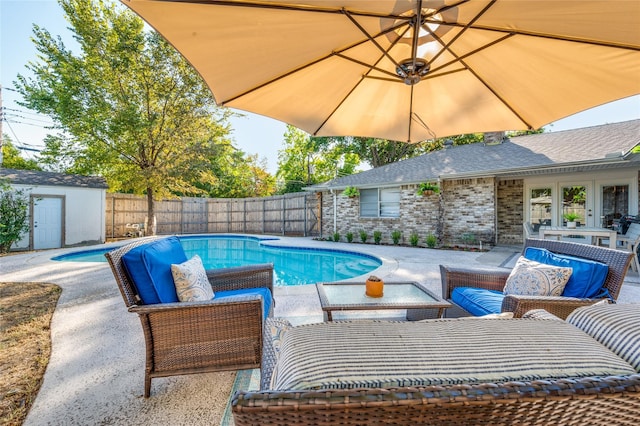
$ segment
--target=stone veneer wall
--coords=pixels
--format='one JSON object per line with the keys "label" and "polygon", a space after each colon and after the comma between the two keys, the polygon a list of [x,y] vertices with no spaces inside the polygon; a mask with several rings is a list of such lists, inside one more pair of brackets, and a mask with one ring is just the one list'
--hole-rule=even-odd
{"label": "stone veneer wall", "polygon": [[467,179],[444,180],[442,193],[443,203],[443,229],[441,237],[444,244],[451,245],[467,245],[478,246],[480,241],[484,244],[495,245],[495,214],[496,208],[495,204],[496,182],[495,178],[473,178]]}
{"label": "stone veneer wall", "polygon": [[514,179],[512,180],[502,180],[498,182],[497,199],[497,224],[498,244],[511,245],[523,244],[524,199],[524,179]]}
{"label": "stone veneer wall", "polygon": [[[360,242],[360,231],[365,230],[368,235],[367,243],[373,243],[373,231],[382,231],[382,244],[393,244],[391,233],[396,230],[401,231],[402,237],[401,244],[410,245],[410,237],[413,232],[418,234],[420,246],[426,246],[425,242],[426,236],[430,233],[436,234],[438,223],[439,195],[435,194],[428,196],[420,196],[416,195],[417,185],[402,185],[401,189],[400,204],[400,216],[396,218],[361,218],[359,210],[359,197],[349,198],[338,192],[337,197],[337,231],[340,235],[341,241],[345,241],[345,235],[349,232],[353,232],[355,242]],[[331,238],[334,232],[334,223],[333,194],[326,192],[322,198],[322,237]]]}
{"label": "stone veneer wall", "polygon": [[[480,178],[445,181],[441,183],[441,193],[428,196],[416,196],[417,185],[401,185],[400,214],[399,218],[360,218],[359,213],[359,198],[349,198],[338,192],[337,199],[337,231],[344,242],[347,231],[354,233],[354,241],[360,241],[359,232],[364,229],[369,236],[368,243],[373,243],[373,232],[377,230],[382,232],[382,243],[392,244],[391,233],[399,229],[402,233],[402,244],[410,244],[410,235],[415,232],[419,235],[419,246],[425,246],[426,236],[431,233],[437,235],[440,245],[467,245],[478,246],[480,241],[485,244],[495,244],[495,178]],[[331,239],[334,229],[333,194],[325,193],[322,198],[322,237]]]}

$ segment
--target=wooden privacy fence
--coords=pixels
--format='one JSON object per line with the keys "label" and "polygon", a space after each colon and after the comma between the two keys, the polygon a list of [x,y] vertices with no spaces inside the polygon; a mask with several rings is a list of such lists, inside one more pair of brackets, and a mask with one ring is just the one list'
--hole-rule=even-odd
{"label": "wooden privacy fence", "polygon": [[[305,192],[258,198],[230,199],[194,198],[188,197],[155,201],[157,235],[207,233],[240,233],[303,236],[316,236],[320,234],[320,193],[309,193]],[[128,194],[108,193],[106,197],[106,234],[108,238],[118,238],[131,234],[134,229],[131,225],[144,224],[147,216],[147,197]]]}

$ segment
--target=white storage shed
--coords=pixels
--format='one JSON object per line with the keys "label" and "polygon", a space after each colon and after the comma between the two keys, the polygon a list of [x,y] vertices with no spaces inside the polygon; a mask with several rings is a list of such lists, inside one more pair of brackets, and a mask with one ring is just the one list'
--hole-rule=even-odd
{"label": "white storage shed", "polygon": [[15,250],[35,250],[104,243],[105,239],[105,204],[107,185],[103,177],[73,175],[58,173],[27,170],[20,170],[0,168],[0,178],[6,178],[14,189],[23,191],[29,198],[29,232],[11,248]]}

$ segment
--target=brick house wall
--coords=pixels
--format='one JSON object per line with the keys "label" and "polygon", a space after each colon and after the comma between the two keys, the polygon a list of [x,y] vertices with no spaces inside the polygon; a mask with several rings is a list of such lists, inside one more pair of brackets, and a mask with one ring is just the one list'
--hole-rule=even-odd
{"label": "brick house wall", "polygon": [[447,180],[443,182],[442,198],[443,202],[443,226],[441,236],[443,243],[447,245],[478,245],[481,240],[483,244],[495,244],[495,215],[496,207],[495,203],[496,183],[495,178],[473,178],[466,179]]}
{"label": "brick house wall", "polygon": [[[361,218],[359,210],[359,197],[349,198],[340,193],[336,195],[337,207],[336,231],[344,242],[346,233],[350,232],[354,233],[354,241],[360,241],[359,233],[362,229],[368,233],[368,243],[373,242],[373,231],[382,231],[382,244],[392,244],[391,233],[395,230],[402,231],[402,244],[409,244],[411,234],[416,233],[419,238],[419,246],[425,246],[425,240],[428,234],[436,234],[440,245],[463,245],[478,246],[481,240],[484,245],[495,243],[495,221],[494,217],[496,185],[494,178],[475,178],[469,179],[445,181],[441,183],[441,193],[425,196],[416,195],[417,185],[401,185],[400,208],[400,216],[396,218]],[[333,193],[325,192],[322,197],[322,237],[331,238],[334,231],[334,220]]]}
{"label": "brick house wall", "polygon": [[497,226],[498,244],[505,245],[517,245],[523,243],[524,201],[524,179],[515,179],[511,180],[502,180],[497,183]]}

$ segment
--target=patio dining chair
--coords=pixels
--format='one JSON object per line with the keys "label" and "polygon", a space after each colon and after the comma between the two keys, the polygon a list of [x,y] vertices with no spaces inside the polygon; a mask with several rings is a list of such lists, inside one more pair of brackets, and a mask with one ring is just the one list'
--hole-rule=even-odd
{"label": "patio dining chair", "polygon": [[[206,274],[214,293],[214,298],[208,301],[159,303],[145,303],[140,291],[132,279],[133,271],[128,270],[123,258],[127,253],[167,239],[141,239],[105,254],[129,312],[136,313],[140,319],[144,334],[146,350],[146,361],[144,387],[144,396],[149,398],[152,378],[208,372],[251,369],[260,368],[262,353],[263,323],[266,318],[272,316],[273,264],[266,264],[208,270]],[[160,253],[162,261],[172,254]],[[171,244],[180,244],[174,236]],[[151,269],[159,266],[151,265]]]}
{"label": "patio dining chair", "polygon": [[[618,249],[624,251],[628,252],[633,254],[633,260],[630,267],[636,272],[640,272],[640,263],[638,257],[638,250],[640,243],[640,224],[636,223],[632,223],[627,227],[626,233],[617,237]],[[609,246],[609,239],[599,239],[598,245]]]}

